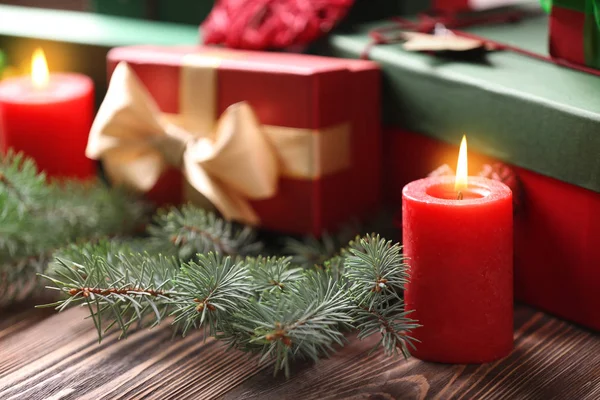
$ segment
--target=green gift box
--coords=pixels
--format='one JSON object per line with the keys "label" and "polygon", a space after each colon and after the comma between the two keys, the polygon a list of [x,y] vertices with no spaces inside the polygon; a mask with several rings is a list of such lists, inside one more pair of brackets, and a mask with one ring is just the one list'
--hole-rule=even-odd
{"label": "green gift box", "polygon": [[214,0],[111,0],[90,0],[90,10],[97,13],[116,16],[145,19],[153,19],[167,22],[199,25],[206,17],[210,12],[214,4]]}
{"label": "green gift box", "polygon": [[[463,133],[468,135],[471,148],[484,154],[574,185],[600,192],[600,98],[597,94],[600,89],[600,78],[539,60],[508,52],[494,52],[487,55],[484,61],[464,61],[405,51],[401,43],[373,46],[369,58],[380,63],[384,74],[384,118],[386,123],[428,135],[447,142],[458,143]],[[541,54],[547,54],[548,18],[538,17],[508,25],[480,26],[467,29],[473,34],[517,46]],[[359,57],[370,43],[369,31],[389,25],[389,23],[366,24],[356,33],[340,33],[330,36],[327,54],[343,57]]]}
{"label": "green gift box", "polygon": [[199,25],[209,14],[215,2],[214,0],[179,0],[175,1],[171,0],[156,0],[156,15],[158,20],[176,23],[181,23]]}
{"label": "green gift box", "polygon": [[[384,145],[385,194],[395,208],[401,204],[402,186],[409,181],[423,177],[442,163],[455,163],[461,136],[467,134],[471,162],[488,155],[486,162],[502,161],[513,166],[522,186],[515,196],[519,201],[514,221],[515,244],[515,292],[517,299],[600,331],[600,328],[600,205],[600,77],[515,52],[499,51],[484,54],[429,54],[404,51],[402,43],[372,46],[368,56],[379,63],[383,73]],[[543,16],[511,24],[479,26],[467,29],[469,33],[547,56],[548,18]],[[343,57],[360,57],[372,42],[369,33],[372,29],[389,26],[389,22],[371,24],[352,34],[335,34],[330,37],[327,54]],[[471,167],[471,175],[479,171]]]}
{"label": "green gift box", "polygon": [[151,1],[147,0],[90,0],[89,6],[91,11],[101,14],[126,17],[148,19],[152,17],[152,6]]}
{"label": "green gift box", "polygon": [[406,15],[410,15],[427,10],[430,6],[430,2],[425,0],[356,0],[347,17],[343,25],[347,27],[357,23],[381,20],[395,16]]}

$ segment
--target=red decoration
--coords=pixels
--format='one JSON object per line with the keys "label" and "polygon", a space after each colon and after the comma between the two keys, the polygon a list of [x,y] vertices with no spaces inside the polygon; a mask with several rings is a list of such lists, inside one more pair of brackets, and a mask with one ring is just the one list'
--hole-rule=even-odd
{"label": "red decoration", "polygon": [[513,193],[513,205],[516,213],[521,203],[521,190],[519,181],[513,169],[508,165],[501,163],[495,163],[493,164],[487,164],[483,165],[478,175],[484,177],[502,182],[508,186]]}
{"label": "red decoration", "polygon": [[[252,106],[261,124],[290,128],[321,129],[347,123],[350,130],[349,156],[351,163],[347,169],[331,174],[310,179],[281,178],[276,196],[270,199],[250,202],[260,218],[261,227],[271,230],[300,234],[310,233],[319,236],[326,230],[333,231],[354,217],[367,217],[380,203],[381,148],[380,135],[380,73],[376,63],[369,62],[285,53],[269,53],[219,49],[207,47],[161,47],[144,46],[112,49],[108,57],[108,69],[110,75],[119,61],[126,61],[144,84],[162,112],[177,113],[179,109],[179,92],[181,71],[187,55],[207,52],[209,56],[221,59],[217,70],[217,114],[221,115],[228,106],[244,100]],[[180,203],[182,190],[182,179],[176,171],[172,171],[159,181],[150,194],[152,198],[168,203]],[[314,159],[320,159],[323,150],[315,146]],[[361,182],[361,189],[356,191],[356,182]]]}
{"label": "red decoration", "polygon": [[463,199],[457,199],[453,175],[422,179],[410,183],[403,188],[403,238],[404,252],[410,261],[411,278],[405,292],[406,310],[416,310],[410,315],[423,326],[411,333],[418,341],[414,356],[427,361],[467,364],[494,361],[509,354],[513,344],[513,236],[512,197],[510,189],[500,182],[480,177],[470,177],[468,187],[461,191]]}
{"label": "red decoration", "polygon": [[[593,29],[595,29],[595,21],[590,21],[591,29],[589,29],[586,20],[589,16],[582,12],[567,8],[553,6],[550,15],[549,29],[550,39],[549,48],[551,56],[577,64],[586,65],[586,35],[593,36]],[[595,50],[595,44],[591,44],[588,51],[592,52]],[[585,7],[586,2],[580,2]]]}
{"label": "red decoration", "polygon": [[433,9],[437,11],[449,13],[454,13],[467,11],[471,10],[470,4],[469,0],[434,0],[432,6]]}
{"label": "red decoration", "polygon": [[260,50],[265,49],[285,49],[294,46],[302,46],[310,43],[329,32],[347,13],[355,0],[219,0],[201,27],[205,44],[222,44],[230,48]]}
{"label": "red decoration", "polygon": [[[512,167],[519,180],[522,194],[520,211],[515,214],[514,224],[515,280],[515,299],[600,331],[600,297],[598,293],[600,286],[600,248],[597,244],[600,236],[600,193],[578,187],[522,168]],[[384,131],[384,182],[390,182],[384,191],[390,204],[397,206],[402,200],[402,185],[425,176],[441,163],[454,164],[456,159],[456,147],[426,136],[396,129]],[[469,155],[470,168],[476,172],[485,164],[495,164],[497,160],[481,156],[471,151]]]}
{"label": "red decoration", "polygon": [[46,172],[49,177],[89,178],[95,176],[95,163],[84,155],[93,116],[94,105],[92,80],[86,76],[73,74],[51,74],[47,87],[41,88],[34,87],[30,77],[11,78],[0,82],[0,134],[2,151],[6,152],[9,148],[24,153],[34,159],[40,169]]}

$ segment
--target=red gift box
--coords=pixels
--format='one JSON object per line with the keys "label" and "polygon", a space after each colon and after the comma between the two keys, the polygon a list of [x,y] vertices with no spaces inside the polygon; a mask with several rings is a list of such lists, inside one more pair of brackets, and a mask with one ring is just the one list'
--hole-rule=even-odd
{"label": "red gift box", "polygon": [[595,68],[600,68],[600,14],[597,3],[591,0],[554,0],[552,4],[549,27],[550,33],[549,51],[552,57],[565,60],[570,62]]}
{"label": "red gift box", "polygon": [[[600,194],[589,190],[538,174],[523,168],[513,167],[520,182],[520,194],[514,220],[515,296],[519,300],[578,323],[600,330],[600,230]],[[455,167],[458,151],[457,147],[425,136],[395,129],[384,130],[384,180],[388,185],[384,189],[387,201],[397,208],[401,205],[403,184],[423,177],[444,163]],[[484,163],[496,163],[493,159],[469,151],[469,169],[473,175]]]}
{"label": "red gift box", "polygon": [[[308,147],[292,159],[322,168],[301,177],[285,174],[280,177],[275,195],[266,199],[249,201],[260,220],[260,226],[266,229],[298,234],[311,233],[318,236],[327,230],[333,230],[354,217],[365,217],[378,207],[380,200],[380,76],[378,67],[373,62],[291,54],[252,52],[201,47],[162,47],[142,46],[112,49],[108,56],[108,71],[111,76],[119,63],[125,62],[140,80],[163,114],[176,114],[180,112],[181,81],[187,57],[217,59],[215,91],[215,120],[232,105],[242,102],[250,105],[262,127],[275,127],[284,132],[273,135],[284,135],[287,130],[302,132]],[[182,177],[171,170],[162,177],[150,193],[151,198],[170,203],[181,203],[184,186]],[[327,168],[328,159],[346,159],[334,168]],[[198,86],[197,91],[210,90]]]}

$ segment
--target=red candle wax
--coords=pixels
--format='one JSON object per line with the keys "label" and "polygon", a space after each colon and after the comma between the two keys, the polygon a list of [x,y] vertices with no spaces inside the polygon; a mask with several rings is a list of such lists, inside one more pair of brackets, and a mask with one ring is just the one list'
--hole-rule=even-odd
{"label": "red candle wax", "polygon": [[29,76],[9,79],[0,82],[0,147],[4,153],[10,148],[33,158],[40,169],[45,171],[49,177],[64,177],[84,179],[95,175],[95,164],[84,155],[88,136],[92,123],[94,106],[93,93],[93,81],[88,77],[77,74],[51,74],[47,83],[42,87],[35,86]]}
{"label": "red candle wax", "polygon": [[456,179],[452,176],[426,178],[410,183],[403,188],[403,238],[405,255],[410,258],[411,278],[405,293],[406,310],[416,310],[410,315],[422,325],[411,334],[421,342],[416,344],[415,357],[428,361],[451,363],[481,363],[493,361],[509,354],[513,345],[513,240],[512,191],[503,183],[479,177],[468,177],[468,187],[461,191],[464,199],[458,200],[454,185]]}

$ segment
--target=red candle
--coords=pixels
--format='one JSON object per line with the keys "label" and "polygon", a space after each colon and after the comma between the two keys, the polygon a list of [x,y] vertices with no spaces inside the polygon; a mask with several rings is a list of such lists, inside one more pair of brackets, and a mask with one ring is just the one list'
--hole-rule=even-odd
{"label": "red candle", "polygon": [[34,158],[39,167],[52,177],[64,177],[84,179],[95,175],[95,164],[84,155],[88,136],[92,123],[94,106],[93,93],[93,81],[87,76],[76,74],[49,74],[41,49],[34,54],[32,65],[32,77],[21,77],[8,79],[0,82],[0,143],[3,153],[10,148]]}
{"label": "red candle", "polygon": [[411,267],[411,278],[405,293],[406,310],[415,310],[411,317],[417,319],[422,326],[412,333],[418,341],[414,355],[421,360],[450,363],[483,363],[499,359],[509,354],[513,345],[513,230],[511,190],[503,183],[480,177],[467,177],[466,142],[464,138],[456,176],[432,177],[410,183],[403,188],[403,233],[404,251]]}

